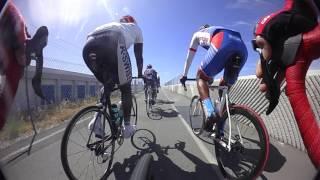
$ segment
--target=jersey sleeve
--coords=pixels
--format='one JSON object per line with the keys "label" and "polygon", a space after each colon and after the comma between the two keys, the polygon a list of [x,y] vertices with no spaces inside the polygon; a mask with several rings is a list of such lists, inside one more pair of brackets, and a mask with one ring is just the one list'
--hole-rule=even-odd
{"label": "jersey sleeve", "polygon": [[137,37],[136,35],[135,43],[143,43],[143,38],[142,31],[137,25]]}
{"label": "jersey sleeve", "polygon": [[191,41],[189,47],[186,60],[185,62],[183,76],[187,76],[189,69],[194,58],[194,56],[196,52],[199,45],[199,37],[198,39],[199,32],[195,32],[193,36]]}
{"label": "jersey sleeve", "polygon": [[11,15],[12,15],[12,19],[14,27],[14,33],[16,36],[16,40],[17,40],[16,44],[17,48],[21,48],[24,49],[25,47],[25,42],[27,38],[26,27],[25,22],[23,17],[19,11],[13,3],[14,2],[9,2],[8,10]]}

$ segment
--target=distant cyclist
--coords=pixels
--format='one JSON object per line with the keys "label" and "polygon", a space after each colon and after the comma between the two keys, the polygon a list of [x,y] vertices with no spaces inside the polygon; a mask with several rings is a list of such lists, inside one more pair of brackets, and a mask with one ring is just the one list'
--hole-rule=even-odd
{"label": "distant cyclist", "polygon": [[188,72],[196,52],[199,45],[208,51],[198,70],[197,75],[197,85],[200,96],[202,101],[206,116],[207,120],[205,129],[211,132],[213,123],[218,115],[215,111],[215,108],[209,96],[209,91],[208,84],[211,84],[215,75],[216,75],[224,69],[224,73],[223,77],[220,82],[220,85],[226,85],[230,87],[235,83],[239,75],[240,71],[244,65],[247,59],[247,49],[241,37],[240,33],[232,30],[227,29],[223,27],[219,27],[213,26],[205,25],[200,27],[199,31],[194,33],[189,47],[185,64],[184,69],[183,75],[180,80],[183,85],[186,81]]}
{"label": "distant cyclist", "polygon": [[[320,57],[320,26],[317,19],[319,13],[320,1],[316,0],[286,0],[284,8],[277,13],[272,14],[261,19],[257,25],[254,34],[255,40],[253,41],[254,49],[261,48],[261,60],[264,66],[258,63],[256,71],[257,78],[263,78],[260,88],[261,92],[269,92],[269,100],[276,96],[270,92],[276,91],[271,86],[275,87],[279,90],[279,86],[276,87],[275,84],[280,84],[284,77],[286,78],[286,94],[288,97],[303,140],[309,156],[315,167],[320,168],[320,127],[313,112],[306,93],[305,78],[312,61]],[[303,33],[299,41],[295,42],[298,46],[294,53],[290,48],[289,52],[293,57],[293,61],[289,64],[285,64],[288,58],[282,59],[285,41],[290,37],[301,34],[299,33]],[[276,79],[272,78],[277,74],[284,74]],[[275,66],[270,66],[271,62],[274,62]]]}
{"label": "distant cyclist", "polygon": [[[142,78],[143,58],[142,54],[143,48],[143,39],[142,32],[135,19],[131,15],[121,17],[120,22],[112,22],[98,27],[88,35],[86,44],[83,49],[83,57],[86,64],[100,82],[111,91],[115,84],[118,84],[121,92],[121,97],[124,115],[124,137],[129,138],[135,131],[135,126],[130,124],[130,112],[132,108],[131,79],[132,81],[132,69],[129,55],[127,49],[134,45],[134,51],[136,59],[138,71],[138,77]],[[96,136],[101,136],[103,132],[101,130],[101,122],[98,120],[97,125],[94,129]],[[95,118],[89,123],[89,128],[91,128]]]}
{"label": "distant cyclist", "polygon": [[156,95],[157,85],[157,72],[153,69],[151,64],[148,64],[146,70],[144,72],[144,76],[145,92],[145,102],[147,98],[147,88],[150,87],[151,87],[152,91],[152,104],[155,104]]}

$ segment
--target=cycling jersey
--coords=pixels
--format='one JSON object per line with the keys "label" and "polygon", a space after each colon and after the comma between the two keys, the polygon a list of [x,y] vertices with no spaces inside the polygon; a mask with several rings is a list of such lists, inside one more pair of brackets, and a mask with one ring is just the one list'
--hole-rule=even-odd
{"label": "cycling jersey", "polygon": [[273,54],[272,52],[273,59],[278,59],[281,54],[284,41],[290,37],[304,32],[307,32],[314,28],[317,24],[317,14],[316,9],[320,7],[320,2],[312,0],[286,0],[283,9],[277,12],[271,14],[264,17],[257,23],[255,31],[255,36],[259,35],[266,39],[270,44],[272,48]]}
{"label": "cycling jersey", "polygon": [[157,79],[157,72],[153,69],[146,69],[144,72],[144,78],[147,80],[156,81]]}
{"label": "cycling jersey", "polygon": [[25,43],[27,38],[25,28],[25,24],[24,20],[19,11],[11,1],[8,2],[0,19],[0,58],[2,69],[0,70],[1,74],[5,74],[4,78],[5,85],[1,88],[0,97],[0,129],[3,127],[4,123],[14,99],[16,93],[19,85],[19,81],[23,75],[23,68],[22,64],[26,64],[17,56],[23,56],[25,51]]}
{"label": "cycling jersey", "polygon": [[93,32],[89,33],[88,37],[92,36],[99,37],[99,36],[103,36],[105,32],[112,31],[121,32],[124,38],[127,50],[128,49],[134,44],[137,43],[143,43],[143,38],[141,29],[136,24],[132,23],[123,23],[113,22],[111,23],[105,24],[101,26],[96,28]]}
{"label": "cycling jersey", "polygon": [[[190,44],[186,62],[183,75],[187,76],[188,71],[193,59],[199,45],[204,48],[208,50],[204,60],[201,62],[201,66],[200,68],[203,80],[209,80],[225,68],[224,76],[228,84],[233,84],[236,80],[242,67],[245,64],[247,56],[247,50],[241,38],[241,36],[238,32],[221,27],[217,26],[211,26],[213,27],[206,28],[194,33]],[[238,64],[237,68],[234,68],[232,60],[236,55],[240,57],[240,61]]]}

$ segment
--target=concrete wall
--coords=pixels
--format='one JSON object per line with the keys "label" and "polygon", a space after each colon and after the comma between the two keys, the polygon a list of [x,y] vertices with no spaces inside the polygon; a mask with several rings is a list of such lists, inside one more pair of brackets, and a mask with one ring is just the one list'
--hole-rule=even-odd
{"label": "concrete wall", "polygon": [[[59,70],[53,69],[45,68],[43,69],[42,84],[42,88],[46,97],[54,96],[51,103],[56,104],[63,100],[68,99],[72,101],[75,101],[79,99],[78,96],[79,92],[77,87],[80,86],[84,87],[85,98],[96,94],[90,93],[90,86],[95,86],[96,93],[99,88],[100,84],[93,75],[90,75],[78,73]],[[15,98],[13,107],[11,111],[21,110],[25,110],[27,106],[26,95],[26,76],[24,76],[20,81],[18,90]],[[37,107],[43,105],[47,103],[37,96],[35,94],[31,84],[31,80],[34,75],[35,67],[31,66],[24,75],[27,75],[28,91],[30,102],[31,107]],[[65,93],[66,90],[71,92],[69,92],[67,97]]]}
{"label": "concrete wall", "polygon": [[[265,115],[265,113],[268,103],[264,97],[264,95],[258,91],[258,85],[260,82],[253,76],[249,76],[247,77],[240,77],[236,84],[232,88],[229,94],[231,101],[238,104],[244,104],[249,106],[259,113],[264,120],[264,122],[268,130],[270,136],[282,142],[293,146],[301,150],[305,150],[293,113],[289,102],[284,92],[284,87],[281,95],[279,104],[273,112],[268,116]],[[308,73],[308,76],[306,81],[307,87],[307,95],[319,124],[320,122],[320,71],[313,71]],[[198,94],[198,90],[194,84],[189,84],[187,93],[184,91],[181,85],[169,85],[165,86],[166,89],[179,94],[182,94],[188,97]],[[217,98],[217,94],[218,93],[214,92],[210,94],[213,98]]]}
{"label": "concrete wall", "polygon": [[[77,100],[97,95],[102,85],[96,79],[93,75],[89,75],[85,74],[66,71],[47,68],[43,69],[42,83],[42,87],[45,97],[50,99],[52,104],[58,104],[62,101],[67,99],[71,101],[77,101]],[[20,81],[19,86],[14,102],[13,106],[11,109],[11,114],[17,111],[26,110],[27,106],[26,89],[26,75]],[[32,108],[38,107],[48,104],[37,96],[35,94],[31,84],[31,80],[34,75],[35,67],[31,66],[32,67],[28,67],[27,73],[24,74],[27,75],[28,91],[30,102]],[[143,90],[143,83],[141,79],[137,79],[132,81],[132,92],[138,92]],[[118,96],[119,92],[112,94]],[[50,98],[52,94],[53,98]]]}

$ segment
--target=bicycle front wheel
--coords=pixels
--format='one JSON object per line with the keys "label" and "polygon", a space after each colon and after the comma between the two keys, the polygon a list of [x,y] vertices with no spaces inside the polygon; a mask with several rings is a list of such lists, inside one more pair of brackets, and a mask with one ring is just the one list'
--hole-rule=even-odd
{"label": "bicycle front wheel", "polygon": [[205,114],[199,96],[194,96],[191,101],[189,112],[189,120],[190,126],[194,134],[198,136],[202,134],[205,122]]}
{"label": "bicycle front wheel", "polygon": [[138,109],[137,104],[137,102],[135,96],[132,96],[132,107],[130,117],[130,123],[133,125],[137,125],[138,112],[137,107]]}
{"label": "bicycle front wheel", "polygon": [[[236,105],[230,107],[230,113],[231,123],[229,123],[228,114],[226,111],[218,124],[219,130],[215,133],[219,133],[220,137],[215,140],[215,151],[219,167],[223,175],[228,179],[256,179],[260,175],[264,168],[269,155],[269,137],[265,126],[260,116],[248,107]],[[230,144],[232,149],[228,150],[227,146],[229,142],[229,136],[231,132]]]}
{"label": "bicycle front wheel", "polygon": [[150,114],[152,110],[152,93],[150,88],[148,88],[147,91],[147,95],[146,106],[146,110],[147,114]]}
{"label": "bicycle front wheel", "polygon": [[[61,148],[61,159],[64,170],[69,179],[76,180],[85,179],[102,179],[106,178],[108,174],[112,164],[114,152],[115,142],[112,136],[112,131],[108,119],[104,117],[104,114],[99,107],[95,106],[89,106],[91,107],[84,108],[73,117],[66,128],[62,139]],[[92,128],[89,129],[89,122],[95,122],[92,127],[95,127],[99,120],[103,125],[103,121],[105,122],[104,135],[104,137],[96,138],[96,135]]]}

